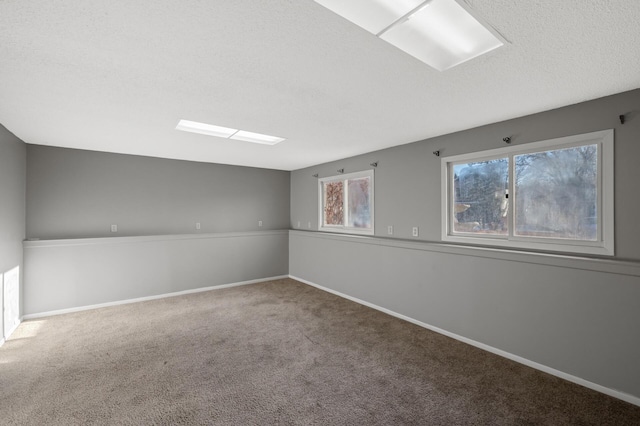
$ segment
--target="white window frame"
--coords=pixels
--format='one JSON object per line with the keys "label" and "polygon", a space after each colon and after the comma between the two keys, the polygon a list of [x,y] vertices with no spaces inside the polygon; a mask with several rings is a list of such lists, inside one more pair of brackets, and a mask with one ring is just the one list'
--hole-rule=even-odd
{"label": "white window frame", "polygon": [[[442,206],[442,241],[447,242],[537,250],[583,254],[613,256],[614,250],[614,129],[600,131],[513,146],[473,153],[445,157],[441,158]],[[519,236],[514,235],[515,225],[515,201],[516,197],[514,173],[515,166],[514,157],[518,155],[594,144],[598,145],[597,210],[597,237],[595,241],[589,241]],[[457,164],[484,161],[506,157],[509,161],[509,181],[510,207],[508,213],[509,235],[476,234],[469,232],[453,232],[454,215],[453,204],[455,199],[453,184],[453,166]]]}
{"label": "white window frame", "polygon": [[[364,171],[350,173],[327,177],[318,179],[318,186],[319,224],[318,229],[323,231],[367,235],[374,235],[375,231],[374,220],[374,170],[366,170]],[[360,228],[347,226],[348,216],[348,186],[347,181],[351,179],[363,178],[364,177],[370,177],[370,198],[371,228]],[[336,182],[343,181],[343,193],[344,206],[343,225],[325,225],[324,214],[324,197],[323,184],[329,182]]]}

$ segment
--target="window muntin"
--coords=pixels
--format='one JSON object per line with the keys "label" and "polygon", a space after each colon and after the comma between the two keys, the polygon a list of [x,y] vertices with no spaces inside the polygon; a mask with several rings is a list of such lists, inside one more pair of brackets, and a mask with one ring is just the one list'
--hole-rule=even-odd
{"label": "window muntin", "polygon": [[471,154],[442,158],[443,194],[443,241],[556,251],[609,255],[614,255],[613,228],[613,130],[602,131]]}
{"label": "window muntin", "polygon": [[373,170],[347,174],[319,179],[320,229],[335,232],[342,232],[370,234],[374,234],[373,195]]}

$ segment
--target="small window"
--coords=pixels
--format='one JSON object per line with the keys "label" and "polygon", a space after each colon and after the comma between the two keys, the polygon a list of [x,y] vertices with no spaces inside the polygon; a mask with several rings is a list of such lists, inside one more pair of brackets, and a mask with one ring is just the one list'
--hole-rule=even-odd
{"label": "small window", "polygon": [[373,182],[373,170],[347,174],[319,179],[320,229],[325,231],[370,234],[374,234]]}
{"label": "small window", "polygon": [[471,154],[442,158],[443,188],[443,241],[470,243],[532,249],[606,255],[614,255],[613,230],[613,130],[603,131]]}

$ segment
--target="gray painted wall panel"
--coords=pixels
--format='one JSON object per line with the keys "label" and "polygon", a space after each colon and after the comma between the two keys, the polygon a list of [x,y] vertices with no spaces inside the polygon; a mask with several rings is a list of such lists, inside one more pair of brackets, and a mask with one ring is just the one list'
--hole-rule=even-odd
{"label": "gray painted wall panel", "polygon": [[204,235],[200,236],[135,237],[25,242],[25,266],[26,274],[24,311],[25,315],[68,309],[195,289],[286,275],[288,271],[288,231],[265,231],[241,233]]}
{"label": "gray painted wall panel", "polygon": [[[24,274],[22,270],[23,260],[22,241],[25,237],[25,188],[26,166],[26,145],[0,124],[0,275],[18,266],[20,270],[20,280]],[[0,313],[0,338],[4,327],[2,315]],[[1,286],[0,287],[0,312],[3,305]]]}
{"label": "gray painted wall panel", "polygon": [[[224,232],[282,229],[289,228],[289,172],[272,170],[107,153],[32,145],[28,145],[27,196],[27,237],[44,239]],[[110,224],[118,224],[118,232],[114,234],[110,232]],[[195,230],[195,222],[201,222],[201,230]],[[263,220],[263,228],[258,227],[258,220]]]}
{"label": "gray painted wall panel", "polygon": [[375,239],[361,239],[345,236],[321,236],[317,233],[291,231],[289,240],[290,270],[291,275],[365,301],[428,324],[609,388],[640,398],[640,367],[637,362],[640,357],[640,343],[635,337],[640,319],[640,275],[628,275],[522,262],[495,258],[489,258],[378,244]]}

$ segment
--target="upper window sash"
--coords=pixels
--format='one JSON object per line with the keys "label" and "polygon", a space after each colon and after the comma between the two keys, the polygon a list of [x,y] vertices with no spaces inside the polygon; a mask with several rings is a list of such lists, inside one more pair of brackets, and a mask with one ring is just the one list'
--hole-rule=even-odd
{"label": "upper window sash", "polygon": [[[614,255],[614,235],[613,212],[614,205],[613,166],[613,153],[614,133],[611,129],[601,131],[514,146],[479,152],[445,157],[441,158],[442,200],[442,241],[452,242],[551,251],[604,255]],[[518,195],[515,189],[515,167],[514,158],[520,155],[559,150],[597,144],[597,180],[596,184],[597,202],[597,231],[595,240],[584,240],[548,237],[538,237],[515,235],[515,208]],[[493,160],[505,157],[509,161],[508,184],[509,203],[507,219],[508,223],[508,235],[501,235],[454,231],[454,168],[456,164],[474,163]]]}

